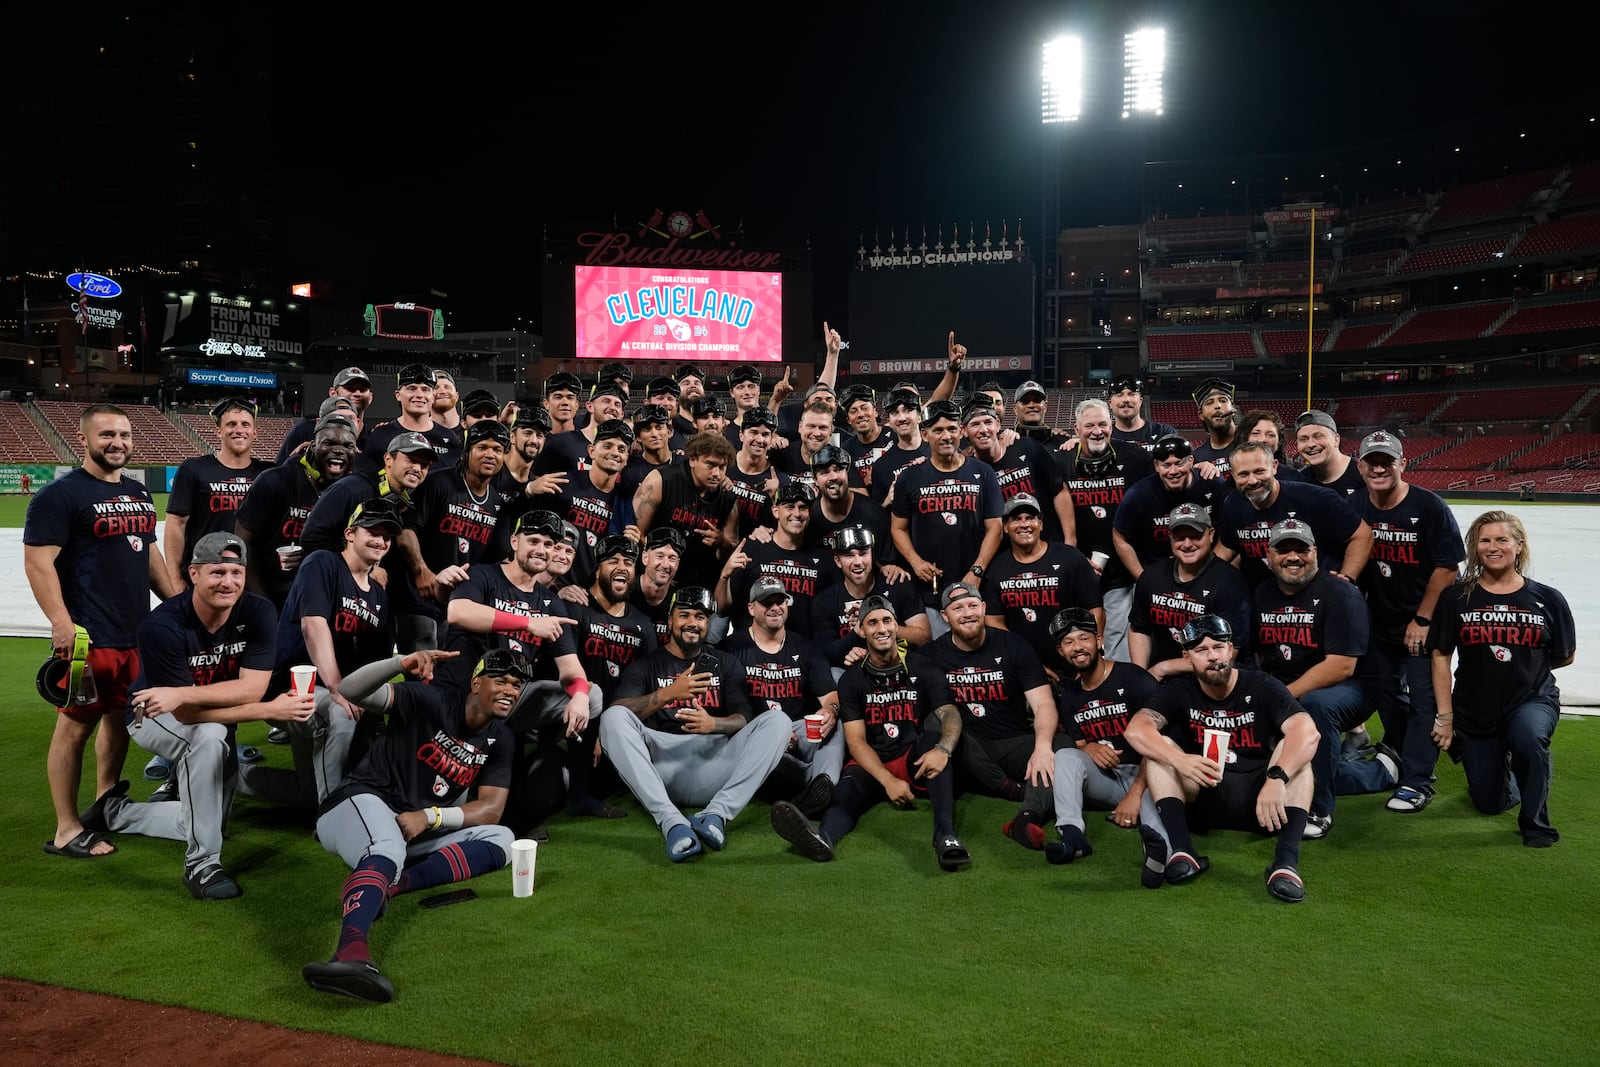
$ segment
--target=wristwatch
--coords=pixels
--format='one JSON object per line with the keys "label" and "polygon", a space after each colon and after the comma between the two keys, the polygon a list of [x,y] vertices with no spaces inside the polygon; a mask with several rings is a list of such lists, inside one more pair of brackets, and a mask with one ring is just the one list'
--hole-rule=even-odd
{"label": "wristwatch", "polygon": [[1289,776],[1279,765],[1272,765],[1265,771],[1265,776],[1270,779],[1275,779],[1287,785],[1289,781]]}
{"label": "wristwatch", "polygon": [[984,576],[985,572],[985,568],[981,565],[976,563],[969,567],[969,572],[975,576],[980,578]]}
{"label": "wristwatch", "polygon": [[1419,626],[1427,627],[1431,626],[1431,618],[1420,615],[1414,615],[1413,620]]}

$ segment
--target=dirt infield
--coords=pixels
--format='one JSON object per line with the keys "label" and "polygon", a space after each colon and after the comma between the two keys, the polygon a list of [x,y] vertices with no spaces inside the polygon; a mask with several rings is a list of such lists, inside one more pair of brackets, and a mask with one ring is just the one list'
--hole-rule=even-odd
{"label": "dirt infield", "polygon": [[9,979],[0,979],[0,1062],[16,1064],[93,1065],[99,1067],[159,1063],[245,1063],[265,1067],[327,1063],[350,1065],[405,1063],[417,1067],[469,1067],[487,1062],[279,1027],[268,1024]]}

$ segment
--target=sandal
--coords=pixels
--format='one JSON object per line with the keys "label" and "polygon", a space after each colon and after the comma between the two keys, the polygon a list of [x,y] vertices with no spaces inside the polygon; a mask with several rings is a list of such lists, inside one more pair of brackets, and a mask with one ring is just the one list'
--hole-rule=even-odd
{"label": "sandal", "polygon": [[77,859],[93,859],[106,858],[116,854],[118,850],[113,846],[110,852],[98,853],[93,851],[94,846],[104,839],[101,835],[86,829],[63,846],[56,846],[52,840],[48,840],[43,843],[43,851],[48,854]]}

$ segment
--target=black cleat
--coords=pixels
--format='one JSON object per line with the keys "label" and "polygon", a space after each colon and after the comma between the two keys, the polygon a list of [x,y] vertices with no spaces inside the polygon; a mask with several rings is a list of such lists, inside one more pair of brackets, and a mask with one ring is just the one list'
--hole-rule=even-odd
{"label": "black cleat", "polygon": [[309,963],[302,967],[302,975],[307,984],[316,991],[340,995],[373,1003],[388,1003],[393,999],[395,992],[393,984],[371,961],[352,960],[348,961],[332,960]]}
{"label": "black cleat", "polygon": [[795,847],[800,854],[815,862],[828,862],[834,858],[834,849],[820,831],[801,811],[795,804],[783,801],[773,803],[770,817],[773,828],[781,837]]}
{"label": "black cleat", "polygon": [[833,780],[827,774],[820,774],[807,782],[806,786],[790,801],[809,819],[818,819],[832,803],[835,790]]}

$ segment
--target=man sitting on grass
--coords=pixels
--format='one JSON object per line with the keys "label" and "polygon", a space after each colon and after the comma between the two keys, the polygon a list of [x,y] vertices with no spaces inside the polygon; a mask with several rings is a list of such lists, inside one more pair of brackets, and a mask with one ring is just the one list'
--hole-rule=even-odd
{"label": "man sitting on grass", "polygon": [[[520,653],[493,648],[478,663],[464,698],[430,683],[435,663],[459,654],[427,649],[365,665],[346,677],[339,693],[370,712],[390,715],[389,728],[321,807],[316,827],[318,840],[352,869],[341,892],[342,924],[334,957],[302,966],[302,976],[311,988],[380,1004],[394,999],[394,986],[370,958],[368,932],[392,896],[476,877],[507,865],[513,834],[499,823],[510,788],[513,737],[505,722],[530,674]],[[392,685],[388,680],[402,671],[415,680]]]}

